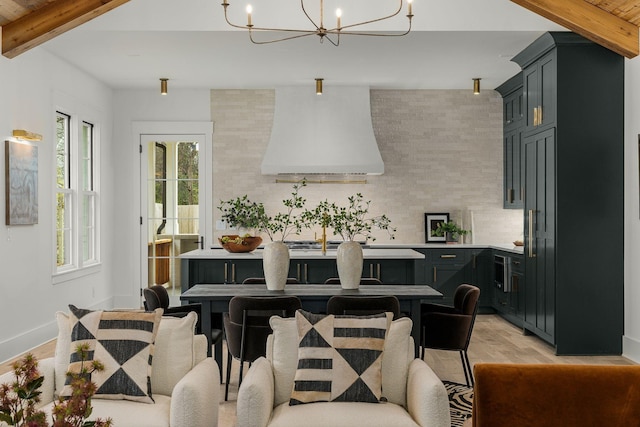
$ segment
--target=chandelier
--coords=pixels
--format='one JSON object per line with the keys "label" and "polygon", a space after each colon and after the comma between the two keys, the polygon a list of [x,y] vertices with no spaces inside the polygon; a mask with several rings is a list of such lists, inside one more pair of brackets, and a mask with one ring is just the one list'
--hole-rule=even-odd
{"label": "chandelier", "polygon": [[[404,36],[410,32],[412,19],[412,0],[407,0],[407,9],[408,27],[405,32],[395,33],[386,33],[361,31],[355,30],[357,27],[381,21],[395,17],[401,12],[404,0],[398,0],[398,8],[392,13],[386,16],[346,25],[341,25],[342,13],[341,9],[336,9],[336,26],[332,28],[326,28],[324,20],[324,0],[319,0],[319,17],[313,19],[306,10],[304,0],[300,0],[301,8],[303,13],[311,24],[309,29],[276,28],[262,27],[254,26],[252,22],[252,9],[251,5],[246,6],[247,20],[246,25],[238,25],[230,22],[227,14],[227,10],[230,5],[227,0],[223,0],[222,5],[224,9],[225,20],[231,26],[236,28],[248,30],[250,41],[255,44],[265,44],[272,43],[315,35],[319,36],[321,44],[325,39],[335,46],[339,45],[341,35],[376,36]],[[288,33],[282,37],[266,40],[258,40],[254,39],[254,32],[277,32]]]}

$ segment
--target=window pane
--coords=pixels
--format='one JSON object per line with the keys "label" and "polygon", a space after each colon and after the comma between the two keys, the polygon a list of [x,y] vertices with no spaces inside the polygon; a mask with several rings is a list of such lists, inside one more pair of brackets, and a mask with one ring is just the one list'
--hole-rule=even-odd
{"label": "window pane", "polygon": [[81,162],[81,166],[82,190],[88,191],[93,190],[93,159],[92,161],[93,153],[93,125],[83,121],[82,128],[82,138],[80,150]]}
{"label": "window pane", "polygon": [[177,174],[177,185],[178,195],[177,199],[178,219],[179,229],[181,233],[194,234],[199,234],[198,214],[199,210],[199,197],[198,174],[199,157],[198,144],[194,142],[179,142],[177,146],[177,163],[178,167]]}
{"label": "window pane", "polygon": [[83,261],[95,260],[95,248],[94,244],[95,240],[95,225],[94,221],[95,215],[95,194],[84,194],[82,201],[82,210],[81,217],[83,225],[81,232],[82,258]]}
{"label": "window pane", "polygon": [[56,227],[57,235],[57,250],[56,254],[57,264],[58,267],[71,264],[71,251],[72,247],[71,242],[71,202],[70,204],[71,194],[59,193],[56,195],[57,199]]}
{"label": "window pane", "polygon": [[58,112],[56,116],[56,152],[57,184],[58,188],[70,188],[69,165],[69,129],[70,117],[64,114]]}

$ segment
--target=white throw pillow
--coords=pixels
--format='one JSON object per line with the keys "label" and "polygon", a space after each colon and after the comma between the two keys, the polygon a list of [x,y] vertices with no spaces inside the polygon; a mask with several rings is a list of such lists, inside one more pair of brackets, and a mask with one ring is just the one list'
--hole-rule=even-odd
{"label": "white throw pillow", "polygon": [[[410,334],[412,327],[412,322],[410,318],[401,318],[392,322],[386,338],[382,367],[382,395],[390,402],[406,406],[406,387],[409,364],[414,358],[414,351]],[[298,351],[298,335],[296,319],[273,316],[269,322],[274,332],[267,349],[267,358],[271,361],[275,379],[275,394],[274,401],[276,406],[289,401],[297,367]]]}
{"label": "white throw pillow", "polygon": [[165,316],[161,319],[155,343],[151,381],[153,394],[171,395],[173,389],[180,379],[194,367],[194,354],[193,349],[194,333],[197,316],[196,312],[191,312],[186,316],[181,318]]}

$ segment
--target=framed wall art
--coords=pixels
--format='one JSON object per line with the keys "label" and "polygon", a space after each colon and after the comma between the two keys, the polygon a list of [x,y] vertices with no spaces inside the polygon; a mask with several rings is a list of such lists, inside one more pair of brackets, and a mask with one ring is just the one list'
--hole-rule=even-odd
{"label": "framed wall art", "polygon": [[25,143],[10,141],[5,141],[5,174],[6,198],[5,202],[6,208],[6,225],[29,225],[38,223],[38,151],[37,146]]}
{"label": "framed wall art", "polygon": [[437,236],[433,235],[433,233],[440,223],[445,223],[449,222],[449,213],[425,213],[425,243],[446,243],[446,239],[445,236]]}

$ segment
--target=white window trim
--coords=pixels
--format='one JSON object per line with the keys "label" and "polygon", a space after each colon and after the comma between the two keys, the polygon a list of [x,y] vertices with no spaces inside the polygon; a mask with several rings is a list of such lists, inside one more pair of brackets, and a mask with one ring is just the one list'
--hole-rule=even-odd
{"label": "white window trim", "polygon": [[[70,149],[71,163],[68,168],[73,182],[71,186],[73,216],[72,233],[73,246],[70,263],[61,267],[57,267],[57,235],[56,212],[55,207],[52,217],[53,226],[52,281],[55,284],[64,282],[100,272],[102,263],[101,252],[101,229],[100,225],[101,201],[101,177],[100,162],[101,140],[103,117],[92,108],[67,95],[60,93],[54,93],[54,104],[52,110],[52,118],[59,112],[66,114],[70,117]],[[82,259],[80,224],[81,212],[80,199],[85,191],[81,190],[80,172],[80,143],[82,139],[82,122],[90,123],[93,127],[93,189],[91,193],[95,194],[95,228],[94,259],[84,263]],[[56,179],[52,179],[53,206],[55,206],[58,192]],[[53,159],[53,174],[57,172],[56,157],[54,154]],[[56,123],[53,119],[54,135]]]}

